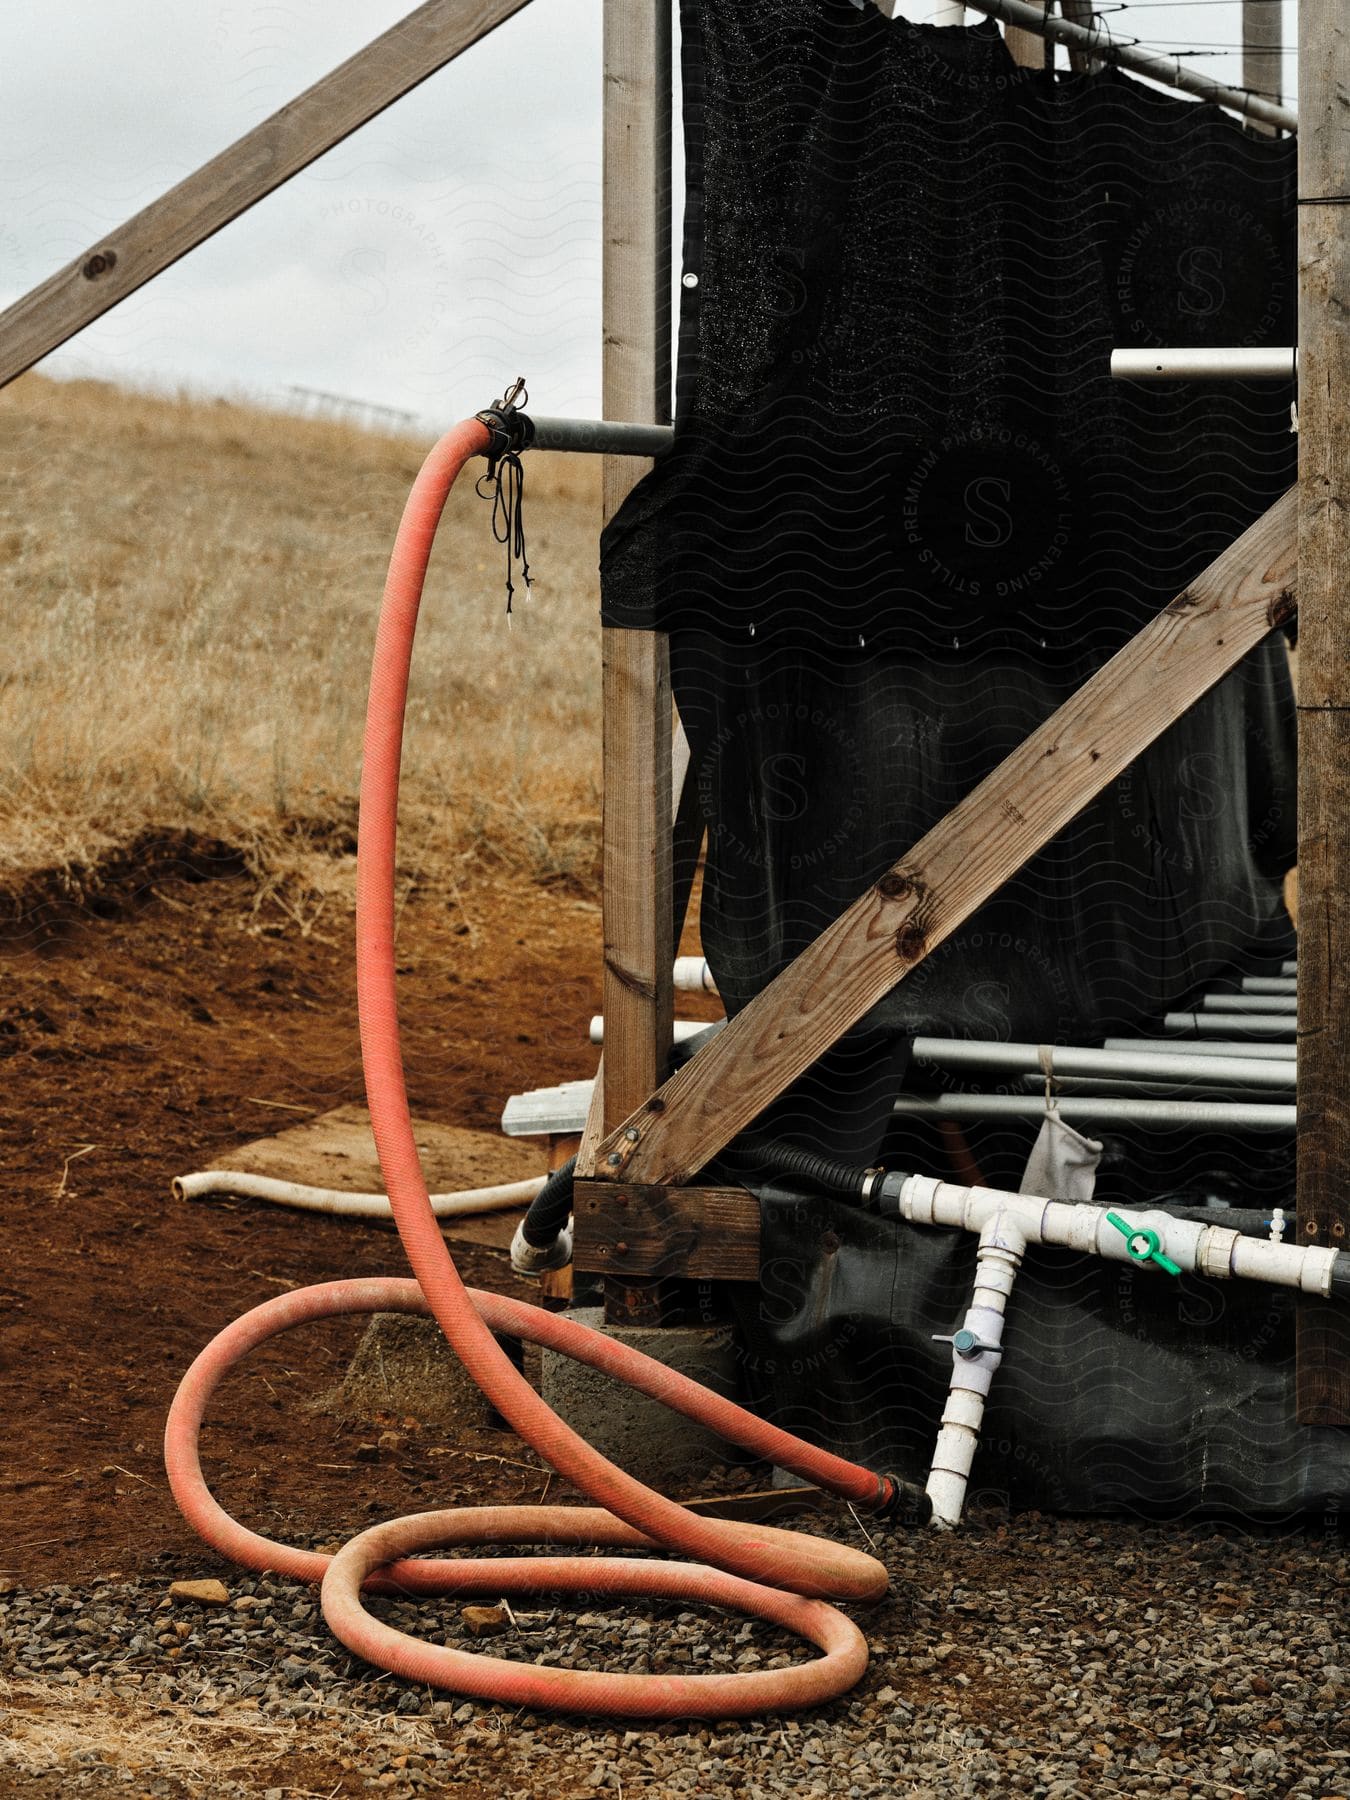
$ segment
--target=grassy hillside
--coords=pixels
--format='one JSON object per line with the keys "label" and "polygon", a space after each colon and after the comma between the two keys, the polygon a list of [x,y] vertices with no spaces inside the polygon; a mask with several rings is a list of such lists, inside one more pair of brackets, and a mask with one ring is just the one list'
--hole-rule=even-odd
{"label": "grassy hillside", "polygon": [[[30,374],[0,393],[0,554],[7,642],[0,696],[0,876],[92,862],[151,827],[209,832],[244,846],[258,872],[274,871],[304,842],[353,821],[369,657],[383,575],[396,523],[426,445],[230,404],[149,397],[93,382],[56,383]],[[447,511],[424,607],[409,715],[405,847],[409,859],[499,860],[539,875],[592,880],[598,835],[599,679],[597,544],[600,470],[588,461],[537,456],[528,460],[525,516],[536,589],[509,628],[504,614],[504,552],[490,537],[490,506],[465,482]]]}

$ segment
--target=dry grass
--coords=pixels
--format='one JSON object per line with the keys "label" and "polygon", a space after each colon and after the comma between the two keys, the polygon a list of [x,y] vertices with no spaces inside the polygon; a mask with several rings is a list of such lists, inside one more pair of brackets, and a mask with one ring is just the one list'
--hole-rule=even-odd
{"label": "dry grass", "polygon": [[423,1721],[330,1707],[320,1719],[297,1721],[268,1717],[248,1702],[222,1702],[205,1683],[196,1702],[167,1705],[148,1695],[143,1702],[123,1687],[91,1691],[90,1683],[65,1688],[38,1682],[0,1683],[7,1717],[0,1735],[0,1766],[21,1778],[58,1774],[76,1779],[89,1772],[109,1773],[130,1783],[128,1794],[140,1795],[151,1781],[168,1780],[199,1800],[224,1800],[258,1794],[258,1773],[273,1769],[293,1800],[321,1791],[297,1784],[292,1771],[309,1764],[328,1781],[354,1767],[374,1773],[401,1765],[410,1754],[426,1753],[436,1742],[432,1728]]}
{"label": "dry grass", "polygon": [[[425,444],[225,403],[155,398],[92,382],[56,383],[30,374],[0,394],[0,563],[6,587],[7,650],[0,699],[0,874],[87,864],[151,826],[209,832],[245,846],[258,873],[275,875],[299,842],[324,842],[353,823],[361,729],[376,610],[393,532]],[[488,507],[467,484],[452,499],[428,586],[409,713],[404,840],[410,862],[495,860],[549,879],[593,880],[598,832],[598,469],[593,463],[538,455],[529,462],[525,514],[537,583],[510,630],[504,617],[503,552],[491,539]]]}

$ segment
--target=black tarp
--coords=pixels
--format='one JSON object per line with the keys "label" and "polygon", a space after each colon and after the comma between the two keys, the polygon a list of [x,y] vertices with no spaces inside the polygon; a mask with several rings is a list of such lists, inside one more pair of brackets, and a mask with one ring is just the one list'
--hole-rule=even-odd
{"label": "black tarp", "polygon": [[[913,26],[843,0],[682,0],[687,190],[675,445],[605,530],[601,598],[607,624],[670,631],[673,680],[708,838],[701,939],[733,1014],[1293,482],[1292,383],[1121,385],[1108,375],[1112,347],[1286,345],[1295,341],[1295,146],[1248,132],[1216,108],[1162,94],[1109,70],[1085,78],[1017,70],[991,22],[964,29]],[[1147,1024],[1235,967],[1271,969],[1291,950],[1280,887],[1295,852],[1293,705],[1284,640],[1272,636],[1151,748],[772,1110],[779,1131],[855,1157],[876,1152],[913,1033],[1081,1044]],[[1293,1413],[1287,1364],[1289,1303],[1239,1299],[1230,1308],[1283,1306],[1279,1333],[1253,1327],[1250,1364],[1220,1340],[1195,1339],[1224,1378],[1188,1374],[1141,1278],[1137,1317],[1159,1346],[1121,1361],[1123,1387],[1102,1386],[1115,1331],[1104,1272],[1051,1257],[1025,1280],[1014,1309],[1041,1348],[1039,1381],[1073,1385],[1145,1459],[1174,1430],[1188,1447],[1162,1462],[1148,1502],[1164,1508],[1200,1491],[1271,1513],[1310,1503],[1322,1475],[1299,1453],[1269,1494],[1227,1452],[1212,1410],[1225,1391],[1283,1440]],[[856,1453],[911,1454],[905,1383],[931,1438],[941,1358],[916,1346],[952,1323],[944,1285],[973,1254],[969,1242],[920,1247],[852,1218],[839,1229],[854,1271],[849,1297],[837,1287],[840,1254],[806,1260],[808,1298],[782,1316],[748,1301],[741,1318],[746,1362],[778,1369],[756,1401]],[[1163,1189],[1239,1180],[1249,1148],[1171,1134]],[[1032,1131],[972,1133],[987,1178],[1013,1184]],[[1155,1422],[1135,1407],[1135,1370],[1164,1358],[1180,1383]],[[1066,1493],[1078,1505],[1118,1504],[1122,1485],[1089,1453]],[[1261,1145],[1245,1162],[1261,1174],[1260,1207],[1284,1196],[1290,1159]],[[997,1424],[1023,1446],[1023,1469],[1063,1467],[1062,1441]],[[1115,1133],[1107,1160],[1157,1174],[1156,1146]],[[942,1173],[943,1142],[914,1132],[889,1146]],[[766,1216],[766,1259],[793,1257],[793,1226]],[[1197,1490],[1191,1450],[1220,1460]],[[1059,1505],[1057,1490],[1023,1482],[1017,1494]],[[1065,1356],[1076,1332],[1095,1375]],[[790,1372],[797,1342],[810,1343],[805,1376]]]}

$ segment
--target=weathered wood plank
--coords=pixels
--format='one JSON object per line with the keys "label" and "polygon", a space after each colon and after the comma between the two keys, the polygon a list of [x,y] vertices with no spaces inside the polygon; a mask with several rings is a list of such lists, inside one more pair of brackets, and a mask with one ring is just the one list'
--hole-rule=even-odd
{"label": "weathered wood plank", "polygon": [[[660,1082],[665,1070],[673,1012],[672,965],[671,701],[668,644],[663,634],[607,629],[602,632],[603,700],[604,1012],[613,1021],[600,1074],[604,1129],[612,1127]],[[670,93],[671,26],[668,0],[604,0],[603,390],[606,417],[662,424],[669,419]],[[607,521],[650,465],[645,459],[608,457],[603,467],[604,515]]]}
{"label": "weathered wood plank", "polygon": [[[1300,275],[1299,518],[1299,728],[1298,1193],[1299,1241],[1350,1250],[1350,829],[1350,609],[1345,588],[1350,561],[1350,325],[1344,303],[1350,288],[1350,209],[1342,202],[1350,190],[1350,13],[1306,2],[1300,9],[1299,251]],[[1304,1424],[1350,1426],[1350,1338],[1344,1310],[1308,1301],[1300,1303],[1298,1339],[1298,1414]]]}
{"label": "weathered wood plank", "polygon": [[[1052,53],[1044,36],[1009,24],[1005,29],[1005,40],[1010,56],[1018,66],[1029,69],[1039,70],[1052,65]],[[1046,0],[1028,0],[1029,4],[1042,13],[1046,11]]]}
{"label": "weathered wood plank", "polygon": [[[1283,83],[1282,52],[1282,0],[1242,0],[1242,87],[1277,102],[1282,99]],[[1275,135],[1275,127],[1254,120],[1250,128],[1265,135]]]}
{"label": "weathered wood plank", "polygon": [[739,1188],[651,1187],[588,1181],[577,1183],[574,1210],[576,1224],[575,1265],[580,1270],[621,1278],[759,1281],[760,1212],[753,1196]]}
{"label": "weathered wood plank", "polygon": [[529,0],[429,0],[132,218],[99,239],[89,249],[0,314],[0,387],[14,378],[215,233],[521,9]]}
{"label": "weathered wood plank", "polygon": [[1296,495],[1292,489],[1124,647],[735,1018],[706,1049],[632,1114],[601,1146],[598,1174],[627,1182],[683,1184],[833,1042],[955,929],[1273,627],[1291,615],[1295,606]]}

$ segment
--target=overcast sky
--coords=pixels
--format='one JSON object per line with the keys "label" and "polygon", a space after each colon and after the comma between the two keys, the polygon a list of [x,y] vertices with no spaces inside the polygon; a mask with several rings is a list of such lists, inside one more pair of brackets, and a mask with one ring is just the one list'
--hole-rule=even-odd
{"label": "overcast sky", "polygon": [[[437,425],[476,409],[522,370],[540,412],[594,416],[600,393],[600,8],[598,0],[536,0],[517,17],[76,338],[46,369],[284,401],[290,386],[311,387],[403,409]],[[410,0],[47,0],[0,10],[0,304],[16,298],[408,12]],[[1204,47],[1195,65],[1227,81],[1240,81],[1241,0],[1138,0],[1108,12],[1113,29],[1162,48]],[[910,17],[928,17],[933,0],[900,0]],[[1294,43],[1293,0],[1285,0],[1285,44]],[[1294,57],[1286,54],[1286,92],[1293,91]]]}

